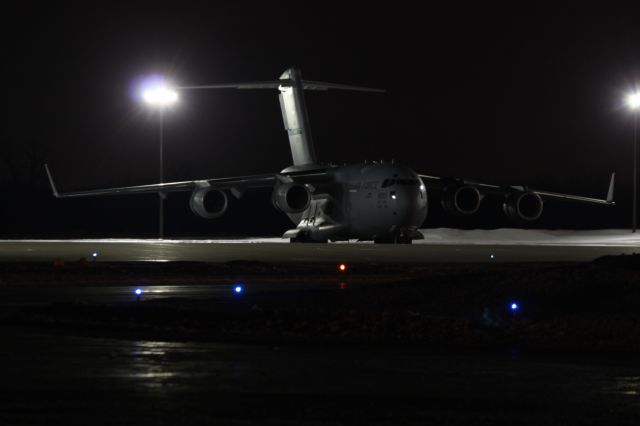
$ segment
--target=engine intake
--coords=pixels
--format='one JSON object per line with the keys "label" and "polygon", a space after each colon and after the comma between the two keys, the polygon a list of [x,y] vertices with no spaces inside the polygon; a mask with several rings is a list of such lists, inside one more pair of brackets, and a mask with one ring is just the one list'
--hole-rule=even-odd
{"label": "engine intake", "polygon": [[278,185],[275,188],[272,196],[272,200],[275,207],[285,213],[298,213],[302,212],[308,208],[311,200],[311,194],[305,185],[289,182]]}
{"label": "engine intake", "polygon": [[536,220],[541,216],[543,209],[543,201],[539,195],[533,192],[528,191],[526,192],[516,192],[509,195],[503,205],[503,209],[507,217],[512,220],[518,222],[531,222]]}
{"label": "engine intake", "polygon": [[479,190],[475,187],[470,185],[455,185],[446,187],[443,193],[442,204],[444,210],[451,214],[459,216],[468,216],[476,213],[480,206],[483,197]]}
{"label": "engine intake", "polygon": [[223,215],[226,211],[228,207],[228,198],[226,193],[220,190],[207,188],[200,188],[193,191],[190,201],[190,209],[197,215],[206,219],[214,219]]}

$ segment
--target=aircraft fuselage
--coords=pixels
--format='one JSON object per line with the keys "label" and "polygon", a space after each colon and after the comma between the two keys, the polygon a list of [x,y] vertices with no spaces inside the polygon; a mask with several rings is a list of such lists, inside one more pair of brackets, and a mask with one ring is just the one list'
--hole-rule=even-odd
{"label": "aircraft fuselage", "polygon": [[287,214],[298,227],[284,235],[295,241],[321,241],[354,239],[384,242],[407,242],[420,236],[417,230],[426,219],[428,202],[426,190],[418,175],[411,169],[402,165],[378,163],[332,167],[326,170],[326,178],[319,182],[310,185],[311,200],[308,208],[301,213]]}

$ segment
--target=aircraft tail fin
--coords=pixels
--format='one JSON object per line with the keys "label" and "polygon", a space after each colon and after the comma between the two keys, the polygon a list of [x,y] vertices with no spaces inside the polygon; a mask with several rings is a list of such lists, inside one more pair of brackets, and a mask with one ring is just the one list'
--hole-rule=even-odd
{"label": "aircraft tail fin", "polygon": [[304,94],[304,90],[314,90],[325,91],[331,89],[382,93],[385,90],[355,86],[306,80],[302,79],[300,70],[294,67],[284,71],[279,80],[211,85],[178,87],[182,90],[199,89],[223,89],[227,88],[242,89],[276,89],[280,91],[279,97],[284,125],[288,134],[294,166],[312,165],[316,163],[316,158]]}

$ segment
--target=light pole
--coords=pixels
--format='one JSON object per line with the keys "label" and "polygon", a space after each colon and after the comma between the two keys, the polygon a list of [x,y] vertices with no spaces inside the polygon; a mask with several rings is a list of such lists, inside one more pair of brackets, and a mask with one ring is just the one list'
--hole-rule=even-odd
{"label": "light pole", "polygon": [[632,233],[636,233],[637,223],[637,161],[638,157],[637,146],[637,124],[638,120],[637,117],[637,113],[634,113],[634,153],[633,182],[633,212],[632,229]]}
{"label": "light pole", "polygon": [[633,172],[633,194],[632,201],[633,199],[632,218],[632,233],[636,233],[637,223],[637,161],[638,157],[637,142],[638,112],[640,105],[640,92],[635,92],[628,95],[626,100],[629,108],[634,114],[634,131]]}
{"label": "light pole", "polygon": [[[164,183],[163,162],[164,128],[164,115],[165,109],[176,103],[178,99],[178,93],[172,89],[164,80],[160,80],[157,84],[147,88],[142,92],[142,98],[146,104],[158,109],[159,119],[159,183]],[[159,218],[158,239],[164,239],[164,201],[166,194],[159,191]]]}

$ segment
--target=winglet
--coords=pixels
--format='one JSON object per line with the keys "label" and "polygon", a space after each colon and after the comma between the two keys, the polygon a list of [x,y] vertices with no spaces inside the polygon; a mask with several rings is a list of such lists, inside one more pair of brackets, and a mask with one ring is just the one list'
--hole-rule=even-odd
{"label": "winglet", "polygon": [[613,202],[614,195],[615,175],[615,171],[611,176],[609,187],[607,195],[606,202],[611,204],[615,204],[614,200]]}
{"label": "winglet", "polygon": [[55,198],[60,198],[60,195],[57,190],[54,183],[52,176],[50,172],[47,164],[44,164],[45,170],[47,174],[52,191]]}

